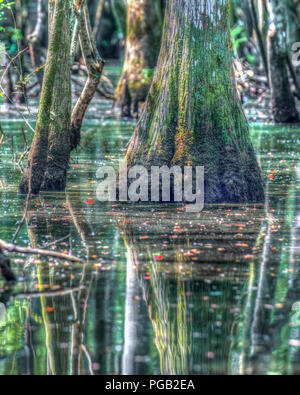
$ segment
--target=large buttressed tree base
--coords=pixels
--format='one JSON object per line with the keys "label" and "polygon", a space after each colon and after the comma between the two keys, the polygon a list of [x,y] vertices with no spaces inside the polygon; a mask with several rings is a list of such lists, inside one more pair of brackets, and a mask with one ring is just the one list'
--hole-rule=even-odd
{"label": "large buttressed tree base", "polygon": [[169,0],[166,7],[165,23],[160,55],[151,88],[140,120],[130,143],[126,157],[129,165],[142,164],[148,168],[152,165],[205,166],[205,203],[224,202],[257,202],[265,200],[260,171],[250,139],[248,127],[237,93],[232,68],[229,19],[230,13],[229,0]]}

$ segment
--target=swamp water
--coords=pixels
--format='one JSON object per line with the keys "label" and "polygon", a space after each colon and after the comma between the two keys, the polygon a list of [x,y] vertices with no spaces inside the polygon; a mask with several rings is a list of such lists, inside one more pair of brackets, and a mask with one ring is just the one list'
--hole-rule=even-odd
{"label": "swamp water", "polygon": [[[102,204],[96,200],[96,170],[103,164],[117,164],[126,151],[126,146],[135,126],[133,122],[118,119],[110,110],[110,103],[102,101],[97,106],[97,116],[86,120],[80,150],[73,152],[66,193],[44,193],[32,198],[25,222],[16,240],[17,245],[47,248],[77,256],[83,260],[82,264],[18,254],[10,254],[12,267],[17,277],[17,284],[9,290],[0,277],[0,374],[300,374],[300,195],[299,128],[252,125],[251,134],[262,167],[266,189],[266,205],[208,206],[199,214],[187,214],[183,207],[173,206],[145,207]],[[21,174],[17,161],[24,149],[23,121],[2,119],[1,123],[6,136],[0,155],[0,237],[10,242],[23,213],[26,200],[18,196],[17,189]]]}

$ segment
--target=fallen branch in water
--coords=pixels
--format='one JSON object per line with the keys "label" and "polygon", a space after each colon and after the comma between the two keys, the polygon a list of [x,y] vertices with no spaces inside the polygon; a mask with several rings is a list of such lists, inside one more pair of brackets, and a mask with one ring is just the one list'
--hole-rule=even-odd
{"label": "fallen branch in water", "polygon": [[38,255],[52,257],[67,260],[73,262],[77,262],[82,263],[82,261],[78,258],[71,255],[66,255],[68,254],[61,253],[54,251],[46,250],[37,248],[23,247],[17,246],[11,243],[8,243],[1,239],[0,240],[0,247],[9,252],[14,252],[28,254]]}

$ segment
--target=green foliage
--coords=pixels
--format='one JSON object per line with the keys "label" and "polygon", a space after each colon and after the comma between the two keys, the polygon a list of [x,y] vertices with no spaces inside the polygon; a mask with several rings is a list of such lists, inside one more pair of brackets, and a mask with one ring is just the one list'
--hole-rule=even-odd
{"label": "green foliage", "polygon": [[[5,46],[5,50],[9,56],[14,56],[17,54],[18,50],[18,44],[22,39],[22,33],[20,29],[15,26],[11,26],[7,27],[1,26],[1,22],[7,20],[5,16],[6,11],[8,10],[12,11],[12,8],[15,3],[16,2],[6,2],[6,0],[0,0],[0,32],[5,32],[5,39],[3,39],[3,42]],[[1,51],[1,47],[0,50]]]}
{"label": "green foliage", "polygon": [[[14,2],[10,2],[8,3],[3,1],[5,0],[0,0],[0,24],[1,22],[1,21],[6,20],[5,16],[5,9],[6,9],[10,10],[15,3]],[[3,26],[0,26],[0,31],[4,31],[5,30]]]}
{"label": "green foliage", "polygon": [[243,43],[248,41],[248,39],[244,31],[244,28],[241,26],[235,26],[231,31],[231,38],[233,45],[233,47],[235,51],[238,51],[240,45]]}
{"label": "green foliage", "polygon": [[154,69],[144,69],[142,70],[143,78],[141,82],[143,83],[147,83],[150,82],[153,78],[154,73]]}
{"label": "green foliage", "polygon": [[6,29],[6,32],[9,36],[9,40],[6,40],[6,49],[9,55],[11,56],[15,56],[18,51],[18,41],[19,43],[22,39],[22,33],[20,29],[14,27],[10,27]]}

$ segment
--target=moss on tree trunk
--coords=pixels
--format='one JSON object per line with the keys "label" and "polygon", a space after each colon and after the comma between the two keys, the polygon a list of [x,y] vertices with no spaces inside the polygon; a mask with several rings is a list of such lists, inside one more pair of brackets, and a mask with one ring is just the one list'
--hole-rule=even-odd
{"label": "moss on tree trunk", "polygon": [[[87,6],[84,0],[75,0],[78,30],[81,48],[88,73],[88,78],[84,88],[71,114],[71,64],[74,54],[71,50],[70,2],[63,0],[49,0],[49,24],[48,28],[50,40],[47,59],[47,65],[41,93],[40,104],[34,139],[32,144],[27,167],[19,187],[20,193],[38,193],[40,189],[61,191],[65,189],[67,172],[71,150],[79,144],[81,127],[85,113],[96,91],[101,78],[104,62],[98,53],[92,34]],[[74,42],[72,48],[76,47],[77,34],[73,35]]]}
{"label": "moss on tree trunk", "polygon": [[[68,2],[66,2],[65,15],[62,27],[61,43],[58,49],[59,63],[57,69],[53,90],[53,99],[51,109],[51,119],[49,127],[48,154],[46,171],[42,189],[48,191],[52,190],[59,191],[64,191],[66,184],[67,170],[69,165],[69,161],[71,149],[70,138],[71,102],[71,71],[70,48],[70,23]],[[49,17],[53,20],[53,16],[49,13]]]}
{"label": "moss on tree trunk", "polygon": [[133,111],[136,115],[138,112],[139,103],[144,102],[146,98],[152,79],[154,66],[155,67],[160,46],[162,20],[160,0],[144,0],[138,1],[132,0],[128,0],[127,5],[127,31],[125,57],[122,74],[115,92],[116,102],[116,106],[120,108],[122,116],[130,116]]}
{"label": "moss on tree trunk", "polygon": [[[34,193],[38,193],[44,180],[44,176],[47,163],[48,151],[48,139],[51,123],[51,111],[53,107],[53,94],[56,76],[61,61],[60,56],[61,52],[60,49],[63,43],[62,36],[64,29],[64,21],[69,10],[69,2],[62,0],[56,0],[53,12],[53,31],[49,31],[50,35],[50,40],[47,58],[47,64],[44,76],[40,100],[39,112],[37,120],[34,138],[32,143],[27,166],[21,181],[19,188],[20,193],[25,194],[29,192]],[[49,10],[53,7],[54,0],[49,0]]]}
{"label": "moss on tree trunk", "polygon": [[169,0],[166,10],[164,31],[158,64],[143,113],[130,143],[126,157],[130,166],[139,163],[147,166],[156,165],[205,166],[205,202],[237,202],[260,201],[264,200],[264,195],[260,171],[250,139],[248,127],[236,90],[232,67],[229,21],[230,8],[228,0],[196,0],[192,2],[188,0]]}

